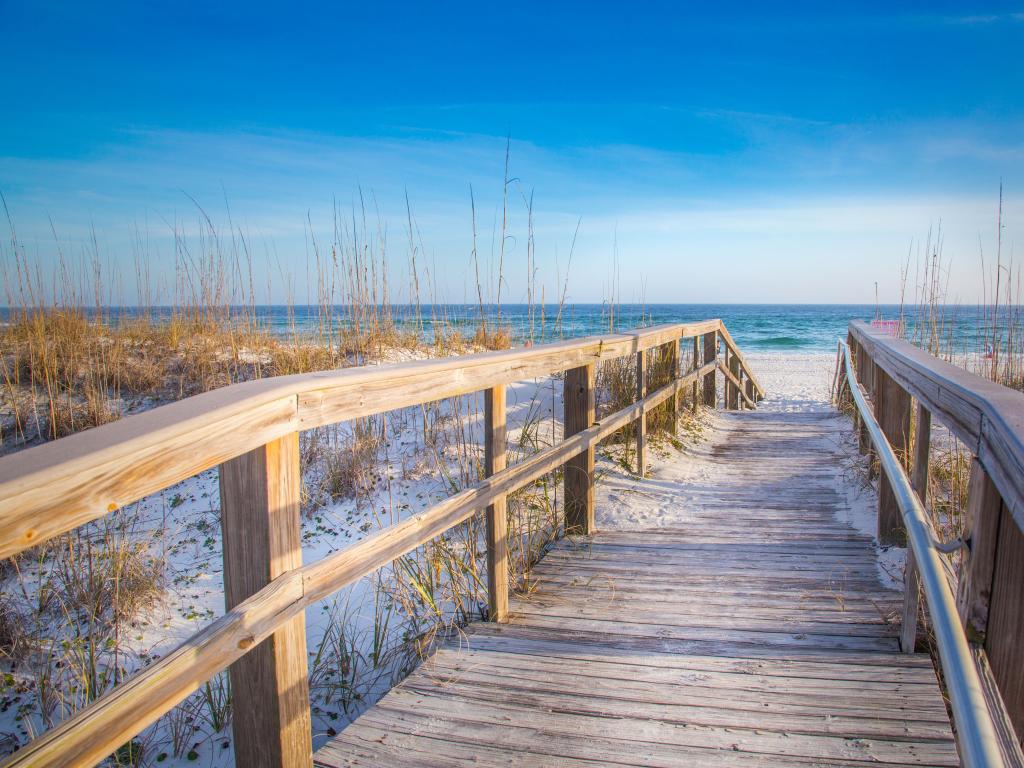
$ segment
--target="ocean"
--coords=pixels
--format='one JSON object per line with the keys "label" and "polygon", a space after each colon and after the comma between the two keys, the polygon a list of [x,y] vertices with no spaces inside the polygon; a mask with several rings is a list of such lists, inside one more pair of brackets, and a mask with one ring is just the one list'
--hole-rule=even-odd
{"label": "ocean", "polygon": [[[557,339],[607,333],[613,325],[616,331],[657,324],[721,318],[744,351],[811,353],[833,352],[838,338],[845,338],[849,320],[900,319],[900,305],[718,304],[625,304],[612,307],[606,304],[567,304],[560,313],[557,305],[504,304],[500,307],[484,305],[483,312],[491,324],[498,323],[510,329],[517,344],[530,339],[535,343]],[[420,329],[429,337],[438,324],[472,335],[482,314],[479,305],[447,304],[415,306],[399,305],[388,308],[396,324],[402,329]],[[946,307],[942,337],[951,340],[953,352],[980,352],[985,344],[980,332],[983,327],[983,308],[976,306]],[[287,306],[267,305],[254,307],[259,323],[275,334],[315,333],[323,320],[318,306]],[[173,309],[163,307],[143,309],[127,307],[103,310],[111,320],[136,317],[146,311],[157,318],[169,316]],[[915,336],[916,319],[927,310],[905,305],[902,309],[910,338]],[[333,322],[338,326],[351,325],[355,320],[350,308],[341,304],[333,309]],[[1004,327],[1013,319],[1019,324],[1022,310],[1015,307],[999,312]],[[10,310],[0,308],[0,317],[6,318]]]}

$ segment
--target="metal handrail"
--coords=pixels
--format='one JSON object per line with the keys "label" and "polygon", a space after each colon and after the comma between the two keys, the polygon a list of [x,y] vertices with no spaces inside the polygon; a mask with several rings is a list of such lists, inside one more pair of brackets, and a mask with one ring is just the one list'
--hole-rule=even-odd
{"label": "metal handrail", "polygon": [[941,545],[936,539],[923,504],[913,489],[910,480],[870,409],[856,377],[848,345],[840,340],[839,344],[844,353],[846,378],[849,388],[899,506],[922,584],[938,647],[940,661],[951,704],[963,764],[967,766],[1004,766],[1003,760],[995,730],[968,644],[960,622],[953,594],[945,577],[939,553]]}

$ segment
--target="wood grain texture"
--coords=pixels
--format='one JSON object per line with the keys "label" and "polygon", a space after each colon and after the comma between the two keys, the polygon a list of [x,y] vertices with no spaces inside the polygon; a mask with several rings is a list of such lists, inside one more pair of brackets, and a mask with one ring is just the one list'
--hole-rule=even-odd
{"label": "wood grain texture", "polygon": [[739,359],[740,365],[748,378],[752,381],[757,394],[756,397],[752,397],[753,401],[761,399],[765,396],[766,391],[760,383],[753,370],[748,363],[743,355],[741,350],[732,338],[728,330],[723,323],[719,330],[725,346],[729,348],[730,354],[734,355]]}
{"label": "wood grain texture", "polygon": [[[724,433],[715,441],[715,476],[700,488],[686,486],[687,517],[674,527],[636,531],[605,531],[556,545],[536,568],[536,591],[512,598],[507,625],[477,623],[439,649],[428,661],[316,754],[317,766],[548,765],[764,766],[787,765],[959,765],[946,708],[928,655],[899,653],[898,627],[885,618],[900,605],[900,595],[880,584],[873,541],[847,524],[846,498],[835,485],[835,469],[820,450],[821,440],[838,429],[838,417],[758,411],[723,413]],[[684,498],[682,489],[655,478],[649,492],[667,500]],[[781,451],[788,457],[785,469],[776,461]]]}
{"label": "wood grain texture", "polygon": [[[896,454],[905,465],[909,456],[911,420],[911,395],[882,370],[878,368],[875,372],[875,394],[874,407],[879,425]],[[907,539],[900,510],[888,478],[882,473],[879,479],[877,528],[879,542],[885,544],[904,544]]]}
{"label": "wood grain texture", "polygon": [[753,402],[747,393],[743,385],[740,361],[739,355],[732,355],[729,360],[728,369],[732,375],[731,379],[731,389],[727,406],[730,410],[738,410],[740,407],[741,395],[746,403],[753,407]]}
{"label": "wood grain texture", "polygon": [[[730,403],[732,399],[732,394],[733,386],[732,382],[727,375],[724,381],[722,390],[723,398],[722,407],[726,410],[730,410]],[[730,352],[728,346],[723,345],[721,357],[722,371],[730,371]]]}
{"label": "wood grain texture", "polygon": [[[718,331],[711,331],[703,334],[703,353],[705,365],[715,362],[718,356]],[[703,402],[706,407],[714,408],[716,405],[716,383],[714,370],[705,375],[703,385]]]}
{"label": "wood grain texture", "polygon": [[994,575],[1002,525],[1002,500],[997,489],[978,460],[974,458],[971,467],[964,527],[964,535],[970,546],[963,554],[958,582],[957,605],[961,620],[970,639],[983,641],[987,631],[990,607],[994,584]]}
{"label": "wood grain texture", "polygon": [[[565,527],[567,533],[586,535],[594,530],[594,453],[592,448],[570,459],[564,466]],[[596,414],[595,368],[591,365],[569,370],[565,374],[563,399],[564,413],[564,435],[569,437],[588,428],[594,423]]]}
{"label": "wood grain texture", "polygon": [[[664,346],[670,380],[678,380],[682,374],[680,363],[680,344],[677,340]],[[666,405],[669,422],[670,433],[674,436],[678,435],[680,404],[684,388],[680,387]]]}
{"label": "wood grain texture", "polygon": [[720,361],[717,364],[718,369],[722,372],[724,379],[732,385],[731,391],[737,394],[737,401],[741,396],[745,404],[752,408],[756,408],[756,403],[752,400],[748,398],[739,380],[733,372]]}
{"label": "wood grain texture", "polygon": [[[912,549],[908,547],[904,575],[904,600],[901,624],[901,648],[907,653],[915,650],[921,599],[920,579]],[[931,415],[919,401],[916,408],[914,443],[914,458],[912,468],[912,483],[916,494],[927,507],[930,460],[931,430]]]}
{"label": "wood grain texture", "polygon": [[972,652],[986,701],[993,716],[993,721],[1003,758],[1007,768],[1024,768],[1024,754],[1012,720],[1006,708],[1001,695],[986,652],[978,646],[972,646]]}
{"label": "wood grain texture", "polygon": [[[230,611],[286,573],[301,568],[300,475],[298,433],[293,433],[224,463],[220,469],[221,518],[224,559],[224,584],[226,609]],[[232,699],[232,726],[237,764],[262,768],[309,767],[312,753],[305,626],[305,618],[302,614],[290,619],[230,667]]]}
{"label": "wood grain texture", "polygon": [[[643,414],[638,420],[635,428],[636,466],[637,473],[641,478],[646,474],[647,468],[647,416]],[[642,350],[635,355],[636,379],[635,383],[636,401],[642,401],[647,393],[648,365],[648,353]]]}
{"label": "wood grain texture", "polygon": [[[486,529],[488,596],[488,615],[491,621],[503,622],[507,620],[509,587],[508,536],[507,531],[507,504],[505,496],[493,501],[486,509]],[[506,389],[503,384],[488,389],[485,393],[484,441],[485,453],[485,476],[490,477],[506,468]]]}
{"label": "wood grain texture", "polygon": [[[701,342],[700,337],[695,336],[692,340],[692,370],[696,370],[701,364],[700,346]],[[691,399],[691,408],[693,413],[698,412],[700,401],[699,390],[701,383],[695,378],[692,384]]]}
{"label": "wood grain texture", "polygon": [[1024,734],[1024,668],[1021,663],[1021,646],[1024,635],[1024,534],[1004,508],[1001,514],[995,565],[992,577],[992,590],[985,631],[984,647],[1006,709],[1018,735]]}

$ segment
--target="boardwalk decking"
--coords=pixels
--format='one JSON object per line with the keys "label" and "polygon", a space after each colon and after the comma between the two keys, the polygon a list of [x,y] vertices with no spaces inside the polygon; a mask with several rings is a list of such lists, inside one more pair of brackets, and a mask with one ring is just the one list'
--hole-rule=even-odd
{"label": "boardwalk decking", "polygon": [[828,411],[790,413],[769,410],[723,414],[724,428],[713,449],[714,477],[694,488],[673,488],[671,482],[648,481],[654,495],[676,494],[687,508],[670,527],[641,531],[606,530],[586,539],[561,542],[537,567],[538,589],[512,601],[509,624],[473,624],[465,637],[453,640],[315,755],[320,766],[591,765],[699,766],[738,765],[958,765],[945,704],[928,656],[899,653],[896,612],[901,596],[880,583],[872,540],[842,521],[847,498],[837,480],[835,455],[822,449],[841,423]]}

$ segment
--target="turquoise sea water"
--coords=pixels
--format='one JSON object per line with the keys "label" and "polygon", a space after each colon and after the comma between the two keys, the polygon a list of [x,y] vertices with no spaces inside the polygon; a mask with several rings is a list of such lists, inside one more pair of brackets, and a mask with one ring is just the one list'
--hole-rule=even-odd
{"label": "turquoise sea water", "polygon": [[[533,338],[533,342],[606,333],[613,323],[615,331],[656,324],[722,318],[742,349],[751,351],[834,352],[836,339],[845,337],[850,319],[899,319],[902,308],[892,305],[677,304],[617,305],[613,313],[607,304],[567,304],[560,313],[557,305],[505,305],[500,308],[500,325],[510,328],[517,343]],[[437,323],[473,335],[482,311],[478,305],[448,304],[392,307],[388,311],[400,327],[422,330],[428,337]],[[254,308],[260,323],[275,333],[315,333],[323,320],[317,306],[258,306]],[[975,306],[945,308],[945,337],[951,338],[953,349],[958,352],[981,351],[982,308]],[[106,310],[111,318],[135,316],[144,311],[160,317],[172,312],[167,308],[117,308]],[[336,306],[331,320],[337,325],[349,325],[354,322],[352,310],[345,306]],[[915,321],[922,311],[905,305],[901,314],[908,322],[908,335],[913,336]],[[483,311],[491,324],[499,322],[499,308],[485,305]],[[1013,313],[1020,317],[1019,307],[1001,313],[1004,324]],[[8,313],[0,308],[0,318]]]}

